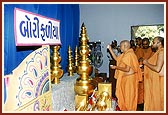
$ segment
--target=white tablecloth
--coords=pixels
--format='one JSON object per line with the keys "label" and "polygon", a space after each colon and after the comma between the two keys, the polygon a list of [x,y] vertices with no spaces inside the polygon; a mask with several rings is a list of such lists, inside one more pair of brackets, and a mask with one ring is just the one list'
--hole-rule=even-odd
{"label": "white tablecloth", "polygon": [[[52,102],[53,102],[52,104],[53,108],[52,106],[52,111],[64,111],[66,109],[68,111],[75,111],[75,99],[74,84],[76,83],[76,79],[80,76],[79,75],[75,73],[74,76],[68,76],[68,75],[66,72],[60,80],[60,83],[58,84],[52,84]],[[117,105],[117,104],[115,100],[113,98],[112,100],[112,108],[111,108],[107,111],[117,111],[115,110]]]}
{"label": "white tablecloth", "polygon": [[74,76],[68,76],[68,72],[67,74],[66,72],[60,80],[60,83],[58,84],[52,84],[52,103],[53,101],[52,105],[53,111],[63,111],[65,109],[68,111],[75,111],[75,99],[74,84],[76,83],[76,79],[77,79],[79,75],[75,73],[74,72]]}

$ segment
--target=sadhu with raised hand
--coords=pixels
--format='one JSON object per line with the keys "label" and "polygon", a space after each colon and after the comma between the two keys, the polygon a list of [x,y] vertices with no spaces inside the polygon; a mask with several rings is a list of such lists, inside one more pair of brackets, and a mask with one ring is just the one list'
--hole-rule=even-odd
{"label": "sadhu with raised hand", "polygon": [[139,80],[142,80],[142,74],[139,65],[138,60],[132,48],[130,48],[130,43],[128,40],[124,40],[120,42],[120,48],[122,52],[122,54],[118,56],[116,56],[112,50],[109,46],[109,44],[107,47],[115,60],[117,61],[117,65],[115,66],[111,66],[111,69],[116,69],[115,74],[115,78],[117,79],[116,88],[116,96],[118,100],[118,104],[119,108],[123,111],[136,111],[137,109],[138,90],[138,84]]}

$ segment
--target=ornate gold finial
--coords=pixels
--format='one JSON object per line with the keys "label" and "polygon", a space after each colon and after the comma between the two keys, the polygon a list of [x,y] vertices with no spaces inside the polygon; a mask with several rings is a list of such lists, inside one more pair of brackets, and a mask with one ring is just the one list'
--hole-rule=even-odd
{"label": "ornate gold finial", "polygon": [[78,47],[76,45],[75,50],[75,71],[77,74],[77,68],[79,64],[78,62],[79,60],[78,61],[79,57],[78,52]]}
{"label": "ornate gold finial", "polygon": [[104,91],[100,94],[100,96],[96,105],[98,111],[105,111],[106,110],[108,106],[107,105],[107,101],[110,100],[110,97],[108,92]]}
{"label": "ornate gold finial", "polygon": [[[105,110],[106,109],[110,109],[111,108],[112,100],[111,101],[112,93],[112,88],[111,90],[112,84],[110,83],[99,83],[98,86],[98,94],[100,99],[99,100],[101,101],[97,102],[97,109],[101,111]],[[104,103],[105,101],[105,105]]]}
{"label": "ornate gold finial", "polygon": [[51,82],[54,84],[58,84],[59,82],[59,78],[61,78],[63,74],[63,70],[61,69],[61,65],[59,64],[61,60],[61,58],[58,51],[60,47],[61,46],[54,46],[53,49],[52,63],[51,70]]}
{"label": "ornate gold finial", "polygon": [[88,39],[85,26],[83,22],[81,29],[80,40],[80,49],[79,53],[81,57],[80,62],[79,60],[78,73],[80,75],[78,79],[77,77],[76,83],[74,87],[74,89],[76,93],[76,94],[81,95],[88,95],[88,96],[92,94],[94,88],[91,84],[91,80],[90,80],[89,76],[92,71],[93,67],[90,65],[88,56],[90,52],[88,44]]}
{"label": "ornate gold finial", "polygon": [[72,51],[69,45],[68,50],[68,67],[67,68],[68,72],[68,76],[73,76],[74,74],[73,75],[74,70],[74,66],[72,58]]}

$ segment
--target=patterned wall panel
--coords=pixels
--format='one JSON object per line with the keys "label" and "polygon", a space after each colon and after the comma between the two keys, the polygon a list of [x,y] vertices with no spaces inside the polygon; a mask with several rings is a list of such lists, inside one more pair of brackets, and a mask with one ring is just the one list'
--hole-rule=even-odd
{"label": "patterned wall panel", "polygon": [[26,104],[22,107],[19,108],[15,111],[27,112],[32,111],[51,111],[52,109],[51,102],[52,104],[52,99],[48,97],[52,97],[51,91],[48,92],[40,96],[39,95],[37,99],[30,102]]}
{"label": "patterned wall panel", "polygon": [[[7,110],[13,111],[14,110],[21,110],[18,108],[23,108],[24,106],[28,107],[28,105],[32,106],[43,105],[42,98],[44,98],[47,104],[49,99],[49,106],[50,106],[52,105],[51,100],[51,95],[50,96],[51,91],[50,69],[50,50],[49,46],[42,46],[42,47],[36,50],[27,56],[21,63],[18,67],[14,69],[11,75],[9,75],[5,76],[5,83],[7,95],[5,104],[4,105],[4,109]],[[32,111],[38,110],[42,110],[44,109],[38,108],[35,109],[31,107],[29,109]],[[48,93],[49,96],[46,97],[45,93]],[[47,110],[47,107],[46,109],[43,110]],[[50,110],[50,107],[48,109]]]}

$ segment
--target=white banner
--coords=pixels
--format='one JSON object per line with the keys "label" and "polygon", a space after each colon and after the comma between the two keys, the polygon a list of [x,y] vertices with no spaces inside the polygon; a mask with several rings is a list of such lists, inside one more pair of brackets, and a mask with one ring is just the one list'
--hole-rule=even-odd
{"label": "white banner", "polygon": [[33,46],[50,45],[59,45],[61,44],[60,35],[60,21],[49,18],[36,14],[26,11],[25,11],[21,9],[15,8],[14,13],[14,26],[15,40],[16,46]]}

